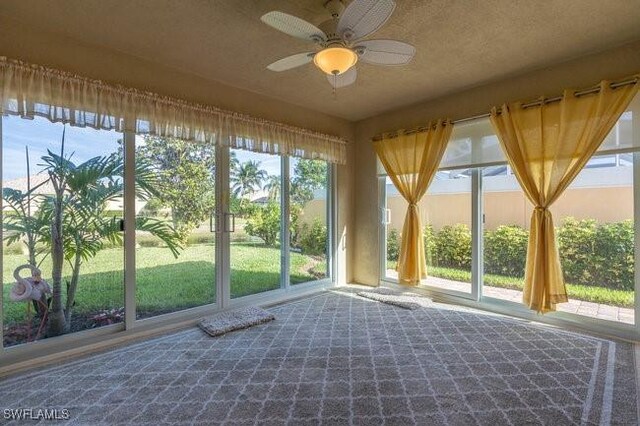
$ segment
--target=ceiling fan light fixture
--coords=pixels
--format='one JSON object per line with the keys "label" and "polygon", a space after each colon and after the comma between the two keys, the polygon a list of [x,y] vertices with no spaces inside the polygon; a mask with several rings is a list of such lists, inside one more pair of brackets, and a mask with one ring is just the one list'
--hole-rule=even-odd
{"label": "ceiling fan light fixture", "polygon": [[328,47],[315,54],[314,59],[315,65],[328,75],[339,75],[344,73],[357,63],[358,59],[357,55],[353,50],[343,47]]}

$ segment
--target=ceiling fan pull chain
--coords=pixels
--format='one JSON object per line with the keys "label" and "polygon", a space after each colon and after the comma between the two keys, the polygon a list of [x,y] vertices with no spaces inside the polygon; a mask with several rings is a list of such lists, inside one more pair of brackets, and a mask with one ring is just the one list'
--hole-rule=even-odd
{"label": "ceiling fan pull chain", "polygon": [[337,92],[336,88],[337,84],[337,74],[335,73],[334,72],[333,77],[332,92],[333,97],[334,101],[337,101]]}

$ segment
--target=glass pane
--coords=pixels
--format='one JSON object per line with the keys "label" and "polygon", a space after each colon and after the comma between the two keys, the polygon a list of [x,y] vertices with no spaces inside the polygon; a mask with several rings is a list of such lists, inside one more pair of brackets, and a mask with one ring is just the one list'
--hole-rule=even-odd
{"label": "glass pane", "polygon": [[522,290],[528,240],[528,229],[530,217],[533,207],[527,200],[510,168],[506,165],[484,168],[482,172],[483,177],[484,239],[483,245],[484,257],[483,297],[489,297],[512,301],[518,303],[522,303]]}
{"label": "glass pane", "polygon": [[[570,302],[557,305],[557,310],[595,318],[634,324],[634,267],[633,170],[631,153],[594,157],[551,208],[553,214],[560,256]],[[526,199],[515,178],[506,168],[489,168],[484,170],[484,204],[486,217],[484,243],[484,295],[521,303],[522,291],[530,218],[533,207]]]}
{"label": "glass pane", "polygon": [[290,165],[290,258],[290,281],[291,285],[322,279],[328,277],[328,228],[327,207],[328,185],[328,164],[324,161],[290,158]]}
{"label": "glass pane", "polygon": [[210,145],[170,138],[136,136],[137,195],[136,206],[136,292],[137,318],[145,318],[198,306],[215,303],[215,235],[212,220],[215,210],[215,149]]}
{"label": "glass pane", "polygon": [[233,216],[226,218],[224,225],[230,231],[231,297],[235,298],[259,293],[280,288],[281,257],[280,244],[281,210],[280,192],[281,184],[281,160],[279,156],[239,150],[230,150],[230,210]]}
{"label": "glass pane", "polygon": [[[42,118],[28,120],[15,117],[3,117],[3,285],[4,345],[9,346],[67,333],[90,329],[124,321],[123,252],[120,221],[123,216],[122,134],[53,124]],[[61,237],[52,238],[56,233]]]}
{"label": "glass pane", "polygon": [[[449,171],[441,171],[437,173],[428,191],[419,204],[422,217],[425,250],[427,258],[427,279],[423,280],[423,284],[434,287],[468,293],[471,291],[471,173],[468,168]],[[407,203],[387,178],[386,186],[387,200],[387,262],[387,277],[397,279],[396,267],[400,249],[402,228],[407,207]]]}
{"label": "glass pane", "polygon": [[639,119],[638,115],[640,112],[640,95],[636,95],[611,131],[607,136],[599,148],[599,152],[623,149],[638,148],[640,144],[640,142],[636,135],[634,139],[634,119],[636,122],[635,127]]}
{"label": "glass pane", "polygon": [[457,168],[486,165],[506,160],[502,151],[497,137],[488,118],[481,118],[475,120],[459,123],[454,126],[451,137],[446,149],[445,154],[440,164],[440,168]]}

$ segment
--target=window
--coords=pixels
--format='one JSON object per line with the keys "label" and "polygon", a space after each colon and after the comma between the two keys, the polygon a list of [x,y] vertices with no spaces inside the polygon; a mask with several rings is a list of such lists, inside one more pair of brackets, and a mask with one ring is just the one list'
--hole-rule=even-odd
{"label": "window", "polygon": [[[2,118],[3,182],[3,334],[5,347],[26,343],[46,337],[92,329],[124,321],[124,255],[120,225],[123,214],[123,174],[122,133],[73,127],[52,123],[42,118],[29,120],[8,116]],[[57,232],[62,238],[53,238],[52,230]],[[39,282],[40,277],[47,283]]]}
{"label": "window", "polygon": [[281,157],[273,155],[237,150],[232,150],[230,158],[230,210],[232,215],[226,217],[221,225],[231,231],[230,237],[231,283],[231,297],[235,298],[264,292],[281,288],[281,187]]}
{"label": "window", "polygon": [[[481,303],[490,306],[498,300],[521,311],[523,280],[529,233],[529,223],[533,207],[524,194],[505,158],[488,118],[456,124],[439,170],[421,204],[427,249],[428,277],[422,284],[435,291],[471,293]],[[626,327],[635,324],[635,241],[637,190],[634,179],[639,146],[634,127],[640,108],[640,96],[636,96],[594,156],[552,207],[559,250],[570,302],[558,304],[559,318],[585,317]],[[397,277],[395,267],[406,205],[382,170],[379,170],[384,198],[381,233],[387,253],[381,267],[384,279],[394,281]],[[467,259],[466,255],[470,256],[471,267],[453,262]],[[479,264],[477,279],[473,267],[474,260]],[[474,211],[481,212],[474,222]],[[475,169],[478,176],[477,183],[473,178]],[[553,313],[544,318],[555,318]]]}
{"label": "window", "polygon": [[289,173],[290,179],[289,192],[290,242],[289,246],[290,254],[289,281],[292,285],[329,278],[329,223],[328,219],[329,197],[329,165],[324,161],[289,158]]}
{"label": "window", "polygon": [[[471,293],[471,265],[472,255],[471,232],[471,172],[468,168],[438,171],[426,194],[419,204],[420,208],[428,277],[421,283],[432,287],[466,293]],[[387,276],[397,280],[396,265],[399,257],[402,229],[407,208],[407,203],[387,177],[386,183],[387,255]]]}
{"label": "window", "polygon": [[136,314],[138,319],[146,318],[202,305],[212,304],[216,302],[215,267],[216,240],[213,221],[215,214],[215,169],[216,165],[215,148],[209,144],[152,136],[136,136]]}

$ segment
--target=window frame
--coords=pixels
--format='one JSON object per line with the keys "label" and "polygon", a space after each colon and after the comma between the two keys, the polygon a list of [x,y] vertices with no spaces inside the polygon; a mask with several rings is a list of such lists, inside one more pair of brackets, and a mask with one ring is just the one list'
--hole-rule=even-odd
{"label": "window frame", "polygon": [[[633,153],[633,191],[634,245],[634,275],[635,279],[634,296],[634,324],[630,324],[589,317],[581,315],[558,311],[540,315],[528,309],[523,304],[489,297],[483,295],[484,277],[483,267],[484,251],[483,243],[484,223],[484,200],[482,171],[484,167],[503,165],[509,167],[507,161],[486,163],[479,167],[471,164],[472,172],[471,204],[472,216],[472,267],[471,294],[424,285],[415,286],[412,291],[426,295],[438,301],[472,307],[491,312],[565,328],[577,330],[640,342],[640,149],[622,148],[618,150],[607,150],[601,153],[601,156]],[[406,289],[397,280],[386,275],[387,230],[386,215],[386,174],[378,174],[378,201],[380,216],[378,221],[379,243],[379,285],[399,289]],[[634,121],[633,138],[639,137],[640,117]],[[441,171],[451,169],[451,166],[437,169]],[[478,144],[472,142],[472,148]],[[600,155],[596,153],[592,158]]]}
{"label": "window frame", "polygon": [[[336,285],[337,258],[336,254],[337,194],[337,164],[327,162],[327,225],[328,229],[327,266],[328,278],[289,286],[289,257],[288,244],[281,244],[281,262],[288,267],[280,270],[280,288],[262,293],[230,299],[230,279],[229,232],[217,232],[215,253],[216,267],[216,302],[143,319],[136,319],[136,305],[135,168],[135,131],[122,131],[124,146],[124,220],[125,226],[123,247],[124,255],[124,296],[125,320],[119,323],[62,335],[24,344],[5,347],[3,335],[4,329],[3,292],[0,293],[0,376],[31,368],[71,356],[99,350],[104,350],[119,344],[176,330],[195,324],[199,319],[210,314],[249,305],[268,305],[307,295]],[[221,218],[223,213],[229,213],[229,155],[231,147],[216,147],[216,218]],[[289,194],[288,175],[289,155],[280,155],[282,174],[281,208],[284,213],[289,210]],[[0,184],[3,180],[3,120],[0,118]],[[283,215],[282,223],[288,234],[289,215]],[[4,262],[4,246],[0,250],[0,271]],[[3,202],[0,198],[0,221],[4,219]],[[0,226],[0,242],[3,236],[3,230]]]}

